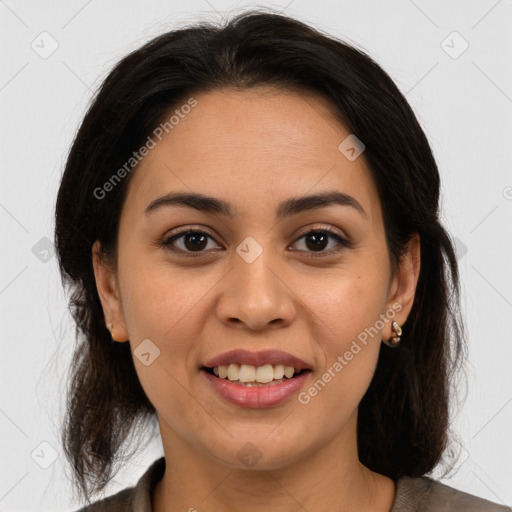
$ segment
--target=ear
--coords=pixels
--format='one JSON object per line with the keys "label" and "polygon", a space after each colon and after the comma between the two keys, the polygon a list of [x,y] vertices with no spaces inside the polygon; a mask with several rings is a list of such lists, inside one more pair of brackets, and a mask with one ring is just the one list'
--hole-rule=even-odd
{"label": "ear", "polygon": [[[393,304],[400,304],[401,308],[396,314],[395,319],[401,327],[408,317],[413,305],[420,268],[420,237],[418,233],[415,233],[408,242],[406,250],[401,259],[397,273],[392,279],[388,301],[388,308],[392,308]],[[390,325],[389,328],[388,338],[395,335]]]}
{"label": "ear", "polygon": [[97,290],[101,301],[106,325],[115,340],[121,342],[128,341],[128,334],[125,323],[117,280],[114,272],[110,265],[106,262],[100,251],[101,247],[98,239],[93,245],[92,250],[93,266]]}

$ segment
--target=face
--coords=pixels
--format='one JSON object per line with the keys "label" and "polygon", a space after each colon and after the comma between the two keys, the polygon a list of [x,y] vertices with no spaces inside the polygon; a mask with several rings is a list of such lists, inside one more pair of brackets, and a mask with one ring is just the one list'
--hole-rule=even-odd
{"label": "face", "polygon": [[[225,89],[195,96],[197,105],[149,151],[132,175],[119,226],[117,276],[94,254],[96,279],[107,323],[112,322],[114,338],[121,341],[129,340],[139,381],[157,411],[164,445],[185,444],[202,456],[230,467],[248,467],[243,454],[258,457],[258,468],[271,469],[298,461],[337,441],[355,447],[357,407],[369,385],[377,363],[381,340],[393,336],[391,321],[404,322],[412,304],[418,271],[418,244],[411,246],[397,275],[391,274],[379,197],[363,154],[350,160],[338,147],[351,133],[333,117],[329,103],[316,96],[261,88],[243,92]],[[230,384],[226,396],[219,391],[219,379],[202,368],[221,354],[238,349],[254,353],[277,349],[306,363],[310,370],[290,379],[285,377],[280,391]],[[157,199],[176,193],[201,194],[226,203],[232,215],[218,208],[211,211]],[[334,192],[346,200],[302,208],[279,207],[291,199]],[[288,361],[276,355],[264,355],[255,366]]]}

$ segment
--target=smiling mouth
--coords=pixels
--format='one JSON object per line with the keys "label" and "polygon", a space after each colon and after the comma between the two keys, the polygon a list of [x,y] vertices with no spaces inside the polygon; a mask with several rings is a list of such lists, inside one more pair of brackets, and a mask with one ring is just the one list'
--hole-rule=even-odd
{"label": "smiling mouth", "polygon": [[233,363],[228,365],[222,365],[214,367],[203,367],[200,369],[222,380],[227,380],[234,384],[249,387],[259,387],[276,385],[293,379],[304,373],[312,371],[309,369],[304,369],[300,370],[296,369],[291,366],[266,364],[258,367],[250,365]]}

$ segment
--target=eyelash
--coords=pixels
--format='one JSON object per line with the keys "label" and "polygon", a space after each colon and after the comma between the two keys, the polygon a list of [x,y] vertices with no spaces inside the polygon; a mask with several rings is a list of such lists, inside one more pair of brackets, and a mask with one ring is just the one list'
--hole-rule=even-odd
{"label": "eyelash", "polygon": [[[351,243],[327,227],[321,227],[312,229],[302,234],[294,243],[313,233],[316,234],[325,234],[335,239],[341,246],[336,249],[323,252],[297,251],[308,253],[308,257],[316,258],[321,257],[327,257],[336,254],[345,248],[351,247]],[[200,257],[204,255],[205,251],[197,251],[194,255],[194,251],[184,251],[171,246],[172,242],[186,235],[193,234],[204,234],[214,240],[214,237],[206,231],[189,228],[176,233],[173,233],[157,244],[176,253],[181,253],[186,255],[186,257]]]}

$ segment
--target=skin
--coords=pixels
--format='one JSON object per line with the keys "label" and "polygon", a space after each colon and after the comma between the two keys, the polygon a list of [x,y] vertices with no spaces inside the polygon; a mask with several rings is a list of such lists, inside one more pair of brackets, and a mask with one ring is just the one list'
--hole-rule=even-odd
{"label": "skin", "polygon": [[[133,174],[120,220],[117,273],[100,257],[98,243],[94,244],[93,261],[97,285],[106,320],[116,341],[130,343],[132,351],[147,338],[160,349],[160,355],[147,367],[135,356],[135,368],[145,392],[157,410],[167,470],[152,495],[155,512],[200,511],[364,511],[389,512],[396,494],[395,482],[362,466],[357,455],[357,408],[375,372],[381,341],[394,336],[390,320],[308,404],[300,404],[295,395],[281,406],[259,409],[244,408],[225,402],[202,377],[199,369],[208,359],[238,347],[253,351],[276,348],[289,352],[314,365],[303,390],[310,386],[347,350],[360,333],[396,303],[402,306],[393,319],[403,326],[412,306],[420,267],[418,235],[411,240],[396,276],[391,274],[379,197],[363,155],[350,162],[337,147],[351,133],[334,118],[329,103],[315,95],[261,88],[242,91],[224,89],[195,96],[198,104],[144,159]],[[276,205],[289,198],[333,189],[351,195],[363,206],[367,216],[348,206],[332,205],[275,221]],[[237,214],[232,218],[171,205],[144,215],[148,203],[170,191],[198,192],[229,201]],[[185,256],[158,245],[174,228],[205,230],[212,235],[199,258]],[[318,250],[301,235],[325,225],[354,244],[348,249],[331,238]],[[263,253],[249,265],[235,250],[249,235],[262,247]],[[249,468],[236,455],[248,441],[257,447],[260,458]],[[182,237],[173,243],[178,250],[193,252],[199,242]],[[340,252],[315,259],[307,255],[340,247]]]}

